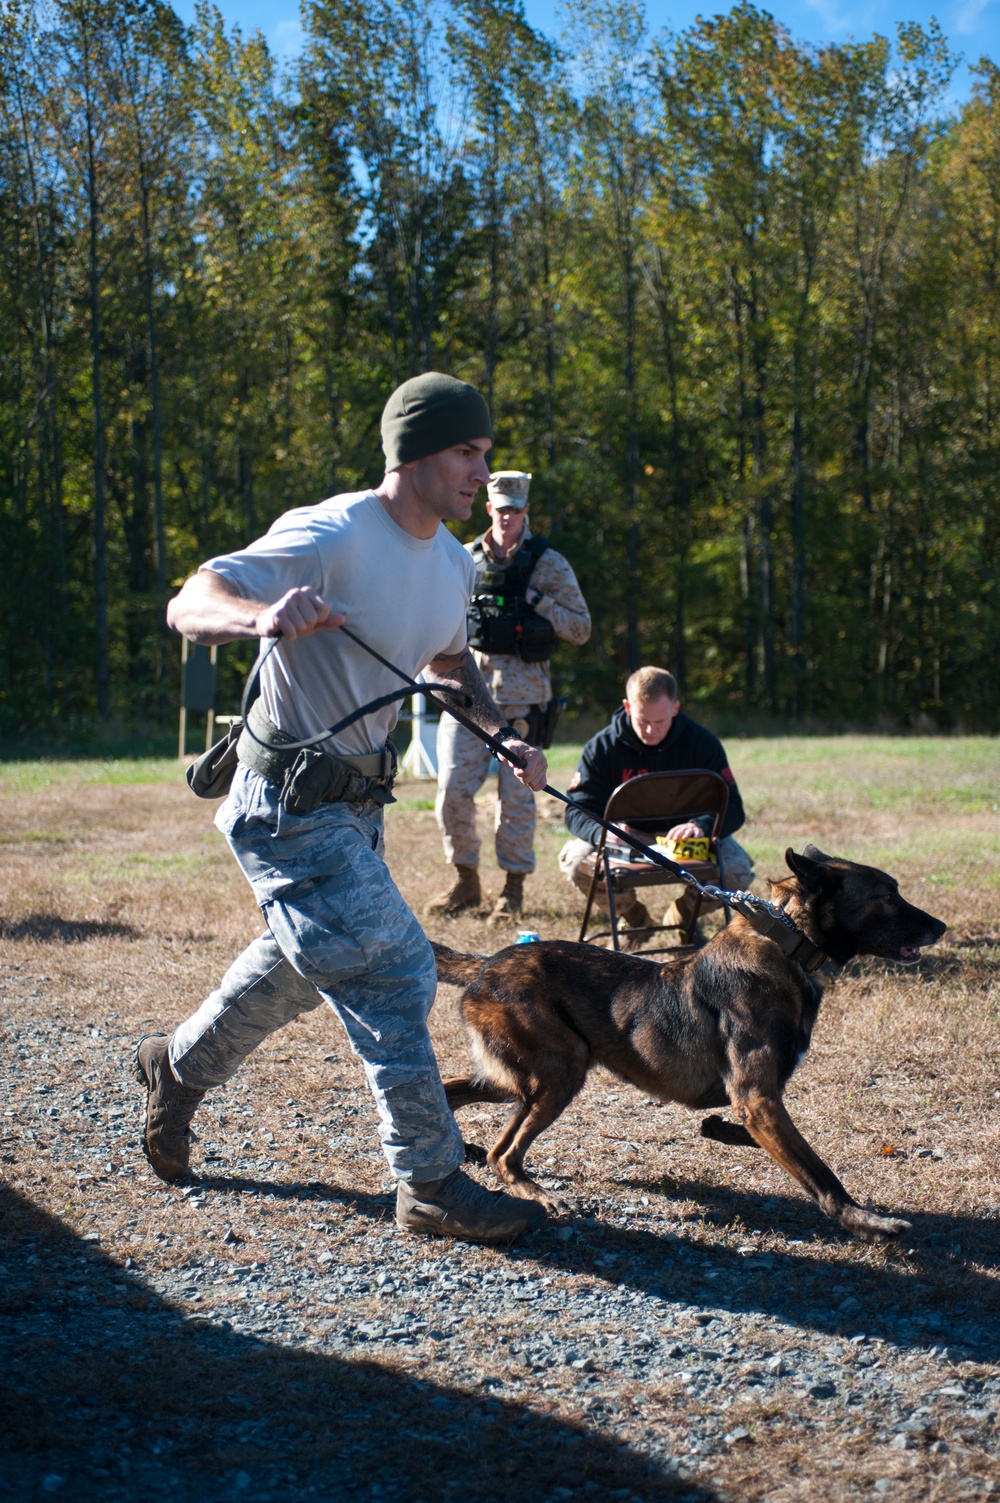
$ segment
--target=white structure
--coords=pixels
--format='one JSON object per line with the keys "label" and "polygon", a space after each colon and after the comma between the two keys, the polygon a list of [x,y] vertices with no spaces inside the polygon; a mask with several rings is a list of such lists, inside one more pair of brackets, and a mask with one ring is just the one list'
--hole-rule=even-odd
{"label": "white structure", "polygon": [[412,735],[410,743],[400,763],[400,772],[415,777],[437,778],[436,747],[437,719],[428,719],[426,714],[427,704],[424,695],[412,695],[411,700],[411,721]]}

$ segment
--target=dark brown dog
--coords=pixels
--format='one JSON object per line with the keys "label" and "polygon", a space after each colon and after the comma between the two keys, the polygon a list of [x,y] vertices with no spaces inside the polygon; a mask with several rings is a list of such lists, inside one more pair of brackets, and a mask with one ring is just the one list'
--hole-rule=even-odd
{"label": "dark brown dog", "polygon": [[[650,1095],[698,1109],[731,1106],[738,1124],[711,1116],[702,1123],[703,1135],[725,1143],[764,1147],[845,1230],[871,1241],[896,1236],[910,1224],[872,1213],[859,1206],[797,1130],[781,1100],[784,1086],[808,1048],[823,986],[737,915],[698,954],[665,964],[565,941],[510,947],[491,957],[461,955],[435,943],[439,978],[467,986],[460,1003],[479,1073],[444,1082],[452,1110],[473,1102],[518,1102],[515,1110],[486,1159],[510,1191],[559,1211],[568,1207],[548,1197],[524,1169],[524,1157],[532,1141],[562,1113],[598,1063]],[[808,844],[803,855],[785,852],[792,877],[772,885],[772,898],[836,965],[864,954],[911,962],[944,934],[946,925],[901,899],[895,879],[876,869],[825,855]]]}

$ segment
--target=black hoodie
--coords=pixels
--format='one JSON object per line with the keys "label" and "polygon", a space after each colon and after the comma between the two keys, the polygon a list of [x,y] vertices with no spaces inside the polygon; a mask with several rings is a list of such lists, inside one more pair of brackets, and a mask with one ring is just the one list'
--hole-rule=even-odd
{"label": "black hoodie", "polygon": [[[585,744],[578,768],[569,785],[569,794],[580,808],[566,809],[565,823],[572,835],[597,845],[602,829],[589,815],[603,815],[609,797],[617,786],[642,773],[707,769],[720,773],[728,785],[729,799],[721,830],[723,837],[732,834],[744,824],[745,816],[741,797],[721,742],[710,732],[679,711],[662,743],[647,747],[636,734],[623,707],[615,713],[612,723]],[[699,821],[708,832],[713,820]]]}

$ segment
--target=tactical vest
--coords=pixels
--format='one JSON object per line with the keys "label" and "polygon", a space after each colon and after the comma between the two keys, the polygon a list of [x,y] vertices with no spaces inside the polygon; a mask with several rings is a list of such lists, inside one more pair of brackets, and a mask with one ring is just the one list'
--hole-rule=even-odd
{"label": "tactical vest", "polygon": [[511,562],[493,562],[486,554],[481,538],[470,549],[476,565],[476,580],[468,617],[469,646],[486,654],[516,656],[529,663],[545,662],[551,655],[556,638],[552,624],[528,605],[525,596],[532,573],[539,559],[549,546],[546,538],[530,537],[520,547]]}

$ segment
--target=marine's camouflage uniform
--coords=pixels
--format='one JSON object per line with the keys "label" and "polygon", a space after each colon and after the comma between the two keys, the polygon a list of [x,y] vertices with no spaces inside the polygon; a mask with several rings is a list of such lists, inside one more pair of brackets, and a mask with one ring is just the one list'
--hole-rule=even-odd
{"label": "marine's camouflage uniform", "polygon": [[[449,716],[442,715],[437,734],[438,782],[436,817],[442,833],[446,860],[455,865],[479,866],[480,845],[474,800],[487,775],[492,753],[477,737]],[[570,563],[551,547],[542,554],[531,575],[529,587],[543,596],[533,609],[550,621],[558,638],[579,646],[589,639],[591,625],[589,612]],[[506,722],[523,734],[526,727],[523,720],[532,706],[545,706],[553,695],[548,662],[526,663],[514,655],[490,655],[476,651],[475,658]],[[497,861],[501,870],[526,875],[535,869],[533,842],[536,817],[534,797],[506,764],[501,763],[494,823]],[[531,532],[527,520],[520,544],[502,562],[512,560]],[[488,559],[495,559],[489,531],[482,540]]]}
{"label": "marine's camouflage uniform", "polygon": [[426,1022],[436,991],[435,964],[428,940],[394,884],[383,859],[382,809],[372,801],[321,803],[309,815],[290,815],[279,805],[277,787],[242,765],[216,821],[253,889],[268,928],[233,964],[219,987],[175,1033],[170,1046],[170,1064],[181,1083],[201,1091],[233,1077],[243,1060],[269,1035],[301,1013],[328,1002],[343,1023],[353,1050],[361,1058],[379,1112],[381,1142],[395,1178],[427,1180],[445,1177],[464,1160],[464,1144],[445,1097]]}

